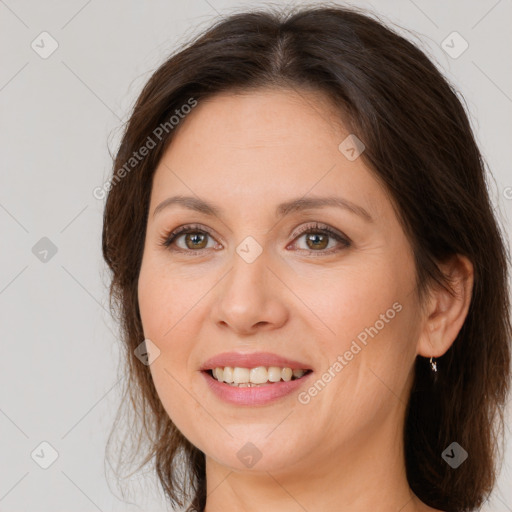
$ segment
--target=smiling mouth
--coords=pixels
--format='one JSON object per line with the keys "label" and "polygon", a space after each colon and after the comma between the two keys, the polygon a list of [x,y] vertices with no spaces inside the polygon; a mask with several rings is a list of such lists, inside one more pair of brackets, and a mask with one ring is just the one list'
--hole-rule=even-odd
{"label": "smiling mouth", "polygon": [[233,367],[225,366],[227,367],[218,367],[211,369],[205,371],[211,378],[219,382],[235,387],[257,387],[266,386],[282,382],[287,382],[300,379],[313,371],[309,369],[293,369],[286,367],[281,367],[273,366],[267,367],[261,366],[253,368]]}

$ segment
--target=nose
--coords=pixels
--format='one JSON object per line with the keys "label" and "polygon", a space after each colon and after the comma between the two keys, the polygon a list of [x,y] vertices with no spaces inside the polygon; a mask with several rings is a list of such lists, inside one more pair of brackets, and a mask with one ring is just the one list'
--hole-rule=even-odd
{"label": "nose", "polygon": [[282,327],[289,318],[289,309],[287,305],[286,288],[276,276],[276,271],[268,266],[268,260],[264,252],[254,261],[250,263],[234,252],[232,268],[218,286],[213,308],[211,312],[212,318],[215,324],[224,329],[230,329],[239,336],[252,334]]}

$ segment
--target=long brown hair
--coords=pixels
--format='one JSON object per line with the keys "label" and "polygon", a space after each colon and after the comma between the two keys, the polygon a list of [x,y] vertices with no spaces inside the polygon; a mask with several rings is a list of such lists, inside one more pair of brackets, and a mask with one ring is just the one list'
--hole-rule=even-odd
{"label": "long brown hair", "polygon": [[[165,61],[152,75],[137,100],[116,155],[104,213],[102,252],[111,272],[110,300],[122,329],[126,382],[124,402],[136,416],[129,435],[139,434],[132,452],[143,452],[144,458],[138,469],[153,459],[160,483],[172,504],[192,503],[191,510],[203,510],[206,500],[205,457],[175,428],[159,400],[148,369],[133,353],[144,338],[136,295],[153,177],[158,162],[177,129],[168,122],[177,109],[220,92],[266,87],[316,90],[330,98],[339,108],[341,121],[366,144],[362,159],[388,190],[414,252],[419,297],[433,285],[450,286],[436,264],[455,254],[466,255],[474,266],[474,285],[471,303],[464,325],[450,349],[438,361],[437,381],[433,383],[426,358],[417,357],[404,429],[407,478],[412,491],[429,506],[450,511],[474,510],[484,502],[495,484],[504,424],[504,407],[510,383],[510,323],[507,284],[508,256],[488,195],[484,161],[476,144],[466,112],[454,89],[422,51],[399,34],[359,9],[317,5],[284,12],[269,9],[234,14],[221,20]],[[454,471],[440,455],[455,440],[470,454],[468,460]],[[127,169],[126,162],[151,139],[156,146]]]}

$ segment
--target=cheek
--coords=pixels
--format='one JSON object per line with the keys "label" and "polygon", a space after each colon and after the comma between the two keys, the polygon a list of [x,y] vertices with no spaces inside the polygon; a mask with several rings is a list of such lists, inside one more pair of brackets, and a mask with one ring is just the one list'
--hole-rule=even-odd
{"label": "cheek", "polygon": [[205,414],[205,410],[195,398],[193,393],[188,392],[189,387],[186,372],[180,370],[179,362],[173,357],[175,363],[172,367],[169,363],[168,354],[162,353],[162,356],[153,362],[150,366],[151,376],[159,399],[169,418],[179,431],[183,433],[191,443],[203,450],[205,449],[203,436],[197,426],[211,423],[211,417]]}
{"label": "cheek", "polygon": [[[323,273],[313,272],[309,277],[305,272],[294,288],[297,295],[306,298],[306,304],[315,317],[323,324],[322,335],[325,331],[327,336],[316,336],[320,340],[331,340],[327,345],[336,350],[343,348],[345,344],[376,324],[379,332],[389,331],[400,323],[398,309],[403,309],[407,286],[405,281],[385,270],[382,265],[372,269],[369,265],[362,265],[363,270],[356,268],[332,270]],[[339,342],[333,344],[332,340]]]}
{"label": "cheek", "polygon": [[323,326],[322,335],[316,334],[315,338],[319,352],[324,355],[322,373],[334,385],[328,384],[330,400],[337,402],[342,395],[346,405],[350,403],[357,408],[363,406],[369,410],[381,408],[382,400],[393,399],[393,394],[389,390],[400,394],[405,384],[414,360],[416,328],[419,313],[411,290],[413,275],[404,264],[401,270],[381,263],[373,268],[368,265],[361,271],[344,269],[335,274],[331,272],[324,280],[302,280],[297,295],[307,297],[316,317],[321,318]]}
{"label": "cheek", "polygon": [[192,344],[186,342],[195,336],[187,322],[187,314],[192,307],[188,305],[194,298],[182,293],[177,294],[175,280],[171,286],[167,279],[151,275],[144,270],[140,275],[138,292],[141,317],[145,337],[155,343],[160,351],[158,357],[148,366],[159,399],[168,416],[180,431],[187,432],[193,431],[193,420],[196,416],[198,404],[193,400],[188,392],[190,373],[189,363]]}
{"label": "cheek", "polygon": [[197,303],[204,292],[198,287],[192,285],[188,277],[174,271],[154,258],[148,257],[142,265],[138,283],[138,300],[144,336],[156,344],[160,352],[150,368],[156,388],[165,408],[170,412],[176,409],[174,406],[190,398],[185,390],[189,385],[187,380],[195,369],[190,367],[190,355],[194,348],[194,340],[199,338],[196,331],[203,321],[198,316],[202,310]]}
{"label": "cheek", "polygon": [[151,339],[160,340],[164,343],[169,342],[177,326],[187,322],[187,317],[200,297],[200,290],[192,285],[187,276],[183,276],[156,258],[149,256],[142,264],[138,282],[138,299],[141,318],[145,336]]}

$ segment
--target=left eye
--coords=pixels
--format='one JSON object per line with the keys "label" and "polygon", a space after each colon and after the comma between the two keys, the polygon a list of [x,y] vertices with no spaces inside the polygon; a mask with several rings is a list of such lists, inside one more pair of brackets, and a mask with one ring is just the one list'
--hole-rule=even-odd
{"label": "left eye", "polygon": [[[320,255],[327,253],[328,254],[347,248],[351,245],[351,241],[348,238],[334,230],[328,226],[317,223],[303,227],[295,236],[294,240],[305,237],[306,248],[298,248],[305,251],[312,252],[320,253]],[[329,238],[342,247],[332,250],[333,246],[329,246]]]}
{"label": "left eye", "polygon": [[[298,241],[304,237],[306,247],[298,247],[304,250],[312,249],[316,252],[330,249],[337,244],[335,242],[345,242],[342,238],[331,232],[322,230],[313,230],[302,234],[297,237]],[[330,241],[333,242],[330,246]]]}
{"label": "left eye", "polygon": [[[326,226],[313,225],[304,227],[301,232],[295,234],[294,240],[305,238],[306,247],[299,247],[299,250],[303,250],[311,252],[329,253],[336,252],[331,250],[337,241],[342,247],[340,249],[349,247],[351,243],[349,239]],[[190,226],[184,226],[179,228],[164,238],[162,245],[168,248],[173,244],[177,246],[179,251],[194,252],[212,247],[208,247],[208,237],[213,238],[209,232],[198,227]],[[181,246],[177,243],[182,237],[185,243],[185,247]],[[335,242],[329,246],[329,240]]]}

